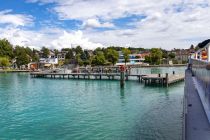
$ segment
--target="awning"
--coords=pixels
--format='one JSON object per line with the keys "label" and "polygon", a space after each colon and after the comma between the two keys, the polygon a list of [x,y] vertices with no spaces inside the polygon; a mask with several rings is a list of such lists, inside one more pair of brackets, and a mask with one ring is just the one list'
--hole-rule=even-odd
{"label": "awning", "polygon": [[50,65],[52,64],[46,64],[43,66],[48,67],[52,66]]}

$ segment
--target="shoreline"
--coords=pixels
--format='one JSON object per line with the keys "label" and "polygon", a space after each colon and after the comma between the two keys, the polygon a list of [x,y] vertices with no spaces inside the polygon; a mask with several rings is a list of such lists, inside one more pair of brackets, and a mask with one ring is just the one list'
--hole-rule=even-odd
{"label": "shoreline", "polygon": [[0,70],[0,73],[7,73],[20,72],[34,72],[31,70]]}
{"label": "shoreline", "polygon": [[163,64],[159,65],[138,65],[134,66],[136,65],[130,66],[135,68],[148,67],[180,67],[187,66],[187,64],[180,64],[166,65],[168,64],[164,65],[166,64]]}
{"label": "shoreline", "polygon": [[[137,65],[136,66],[134,65],[129,67],[136,68],[144,68],[159,67],[180,67],[187,66],[187,64],[177,64],[173,65]],[[22,72],[27,72],[27,73],[31,72],[35,72],[37,71],[27,70],[0,70],[0,73],[7,73]],[[114,67],[119,67],[117,66],[111,66]],[[99,65],[98,67],[94,67],[96,68],[100,67]],[[84,67],[79,67],[82,68],[86,68]]]}

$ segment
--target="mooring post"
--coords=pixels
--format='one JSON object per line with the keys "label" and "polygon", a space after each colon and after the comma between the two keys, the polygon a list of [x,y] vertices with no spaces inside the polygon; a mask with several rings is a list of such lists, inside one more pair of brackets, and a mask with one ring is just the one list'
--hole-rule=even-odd
{"label": "mooring post", "polygon": [[168,73],[166,73],[166,85],[168,88]]}
{"label": "mooring post", "polygon": [[173,76],[175,73],[175,71],[173,71]]}
{"label": "mooring post", "polygon": [[121,65],[123,66],[120,66],[120,84],[121,88],[124,88],[125,80],[125,66]]}
{"label": "mooring post", "polygon": [[123,88],[125,83],[125,73],[126,72],[122,71],[120,73],[120,84],[121,88]]}

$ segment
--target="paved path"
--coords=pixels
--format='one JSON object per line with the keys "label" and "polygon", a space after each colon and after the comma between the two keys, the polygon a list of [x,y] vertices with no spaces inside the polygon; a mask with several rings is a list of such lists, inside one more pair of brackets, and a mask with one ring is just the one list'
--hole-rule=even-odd
{"label": "paved path", "polygon": [[186,130],[185,131],[186,140],[210,140],[210,125],[208,122],[208,120],[203,108],[200,98],[196,90],[191,74],[189,71],[186,71],[185,88],[185,94],[187,102],[186,103],[186,108],[187,112],[185,125]]}

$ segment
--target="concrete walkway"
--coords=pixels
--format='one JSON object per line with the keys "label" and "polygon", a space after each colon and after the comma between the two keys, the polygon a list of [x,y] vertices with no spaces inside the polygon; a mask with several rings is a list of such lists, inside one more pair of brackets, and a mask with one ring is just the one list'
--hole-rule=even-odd
{"label": "concrete walkway", "polygon": [[203,107],[199,96],[196,90],[193,80],[192,75],[190,71],[186,71],[185,86],[185,92],[186,104],[185,108],[186,112],[185,125],[185,136],[186,140],[210,140],[210,126],[206,115]]}

